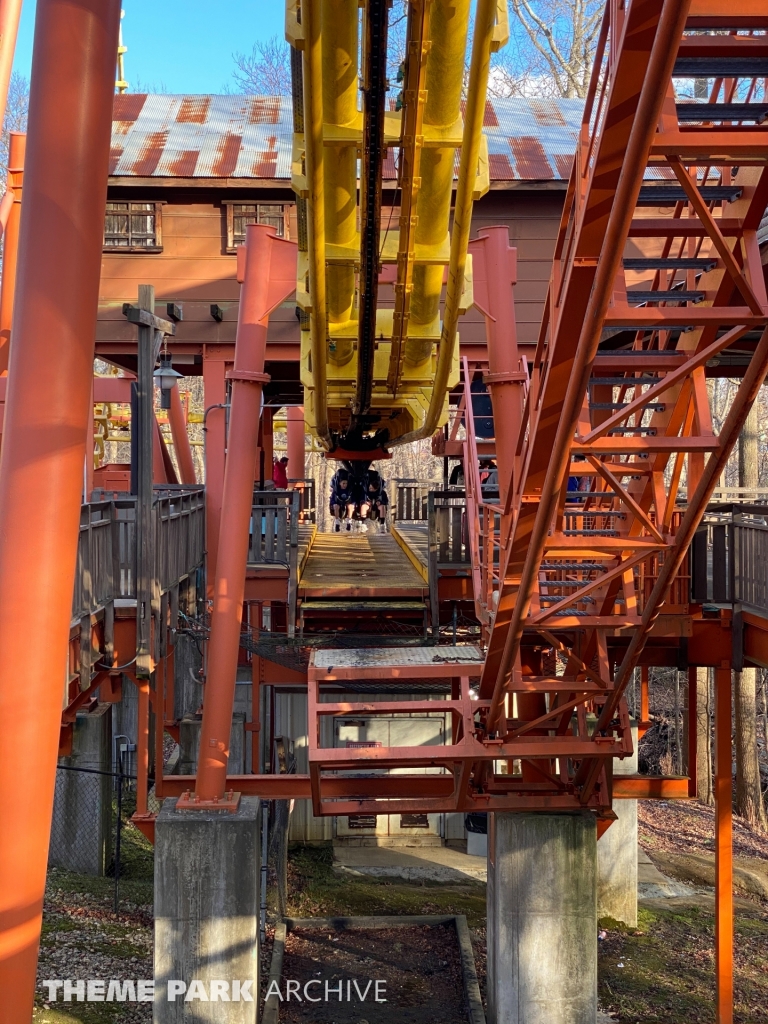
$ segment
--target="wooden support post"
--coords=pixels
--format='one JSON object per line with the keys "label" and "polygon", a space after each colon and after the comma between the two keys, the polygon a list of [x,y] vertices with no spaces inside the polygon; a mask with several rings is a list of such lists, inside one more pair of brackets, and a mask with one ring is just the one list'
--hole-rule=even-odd
{"label": "wooden support post", "polygon": [[731,693],[731,670],[729,664],[725,664],[715,671],[715,930],[716,976],[716,1024],[733,1024],[733,953],[734,949],[733,922],[732,784]]}
{"label": "wooden support post", "polygon": [[[153,379],[154,363],[154,326],[140,323],[138,327],[138,368],[136,390],[136,414],[131,433],[135,435],[137,497],[136,516],[136,570],[135,574],[137,606],[136,639],[136,675],[139,680],[149,679],[152,671],[151,645],[151,622],[152,580],[154,565],[153,523],[152,519],[154,434],[155,430]],[[138,309],[154,315],[154,287],[150,285],[139,285]]]}

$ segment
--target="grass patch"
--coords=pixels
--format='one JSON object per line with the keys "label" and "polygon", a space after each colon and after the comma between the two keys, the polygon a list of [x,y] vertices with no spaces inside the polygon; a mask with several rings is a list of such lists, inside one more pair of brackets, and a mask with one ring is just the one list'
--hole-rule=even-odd
{"label": "grass patch", "polygon": [[[707,1024],[714,1021],[714,916],[708,908],[694,905],[676,905],[666,909],[639,908],[637,929],[627,929],[607,920],[601,923],[611,930],[599,949],[599,997],[601,1005],[616,1014],[621,1024],[643,1024],[654,1021]],[[736,921],[736,933],[734,1018],[737,1024],[763,1024],[768,996],[768,918],[756,903],[754,912],[740,908]]]}
{"label": "grass patch", "polygon": [[481,884],[452,885],[430,882],[418,884],[395,880],[337,874],[332,870],[333,852],[329,846],[319,847],[298,847],[290,850],[288,905],[290,916],[300,917],[388,915],[437,915],[462,914],[466,916],[470,927],[484,927],[486,914],[485,886]]}

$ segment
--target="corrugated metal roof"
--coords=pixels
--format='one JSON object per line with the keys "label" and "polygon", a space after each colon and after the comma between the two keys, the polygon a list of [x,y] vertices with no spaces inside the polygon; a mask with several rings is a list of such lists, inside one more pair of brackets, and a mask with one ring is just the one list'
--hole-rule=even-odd
{"label": "corrugated metal roof", "polygon": [[202,95],[196,96],[124,94],[115,96],[110,173],[115,176],[216,178],[289,178],[292,141],[292,114],[290,98],[228,95]]}
{"label": "corrugated metal roof", "polygon": [[[290,96],[121,94],[115,97],[110,174],[120,177],[262,178],[289,179],[293,126]],[[569,178],[584,102],[577,99],[538,99],[516,98],[487,100],[484,130],[488,138],[491,178],[495,180],[548,180]],[[386,165],[394,175],[394,163],[390,157]]]}
{"label": "corrugated metal roof", "polygon": [[539,99],[515,97],[487,100],[484,132],[488,139],[490,174],[491,180],[553,180],[569,178],[581,124],[584,102],[580,99]]}

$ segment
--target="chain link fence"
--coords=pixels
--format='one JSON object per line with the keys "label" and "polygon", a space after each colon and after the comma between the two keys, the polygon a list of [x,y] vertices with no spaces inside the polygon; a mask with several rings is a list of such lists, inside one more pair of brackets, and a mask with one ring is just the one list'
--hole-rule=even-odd
{"label": "chain link fence", "polygon": [[[121,755],[115,771],[107,771],[97,767],[61,764],[57,766],[55,793],[48,861],[50,866],[77,874],[112,877],[114,881],[114,912],[119,913],[121,879],[151,879],[153,872],[153,848],[149,841],[130,820],[136,809],[136,776],[123,771]],[[150,792],[147,805],[150,812],[159,812],[161,802]]]}

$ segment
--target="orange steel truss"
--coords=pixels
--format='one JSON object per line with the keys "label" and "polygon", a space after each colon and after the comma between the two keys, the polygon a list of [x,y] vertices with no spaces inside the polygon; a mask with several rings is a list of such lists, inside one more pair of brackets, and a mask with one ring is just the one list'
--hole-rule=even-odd
{"label": "orange steel truss", "polygon": [[[464,422],[468,533],[477,611],[487,636],[487,652],[476,694],[462,682],[447,705],[454,720],[454,747],[439,750],[387,748],[330,751],[318,747],[319,721],[333,712],[312,691],[323,675],[310,675],[310,756],[316,812],[335,813],[322,796],[324,772],[370,765],[421,769],[441,765],[453,775],[453,788],[444,805],[489,809],[591,807],[610,815],[612,758],[631,753],[632,743],[624,692],[649,636],[680,635],[689,604],[686,559],[689,544],[768,368],[768,302],[755,232],[768,201],[766,131],[745,127],[734,109],[739,87],[751,98],[764,70],[763,36],[691,34],[705,28],[766,27],[768,16],[753,5],[637,0],[607,7],[556,247],[552,276],[530,381],[505,309],[514,277],[514,258],[491,230],[474,245],[479,298],[488,323],[489,387],[494,404],[500,504],[484,501],[476,468],[489,444],[473,437],[469,367],[464,364],[464,394],[451,437]],[[741,384],[719,433],[712,422],[704,367],[734,348],[749,355]],[[700,125],[675,95],[674,81],[700,69],[715,81]],[[423,776],[411,776],[410,807],[436,808]],[[387,704],[387,713],[408,713],[413,703]],[[378,781],[379,800],[386,794],[386,782]],[[652,274],[652,288],[636,282]]]}

